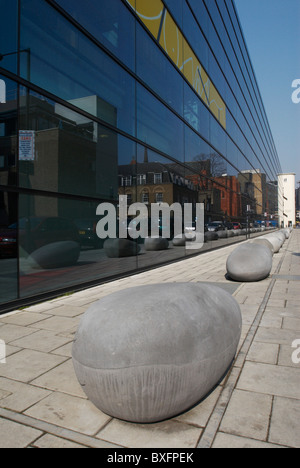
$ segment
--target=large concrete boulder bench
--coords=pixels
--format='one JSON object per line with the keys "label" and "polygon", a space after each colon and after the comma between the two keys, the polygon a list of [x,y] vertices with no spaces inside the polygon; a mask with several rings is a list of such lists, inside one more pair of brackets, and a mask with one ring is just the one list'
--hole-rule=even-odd
{"label": "large concrete boulder bench", "polygon": [[106,254],[109,258],[120,258],[134,256],[140,252],[141,248],[136,242],[126,239],[107,239],[104,243],[103,247]]}
{"label": "large concrete boulder bench", "polygon": [[62,242],[57,242],[46,245],[34,251],[29,257],[29,261],[31,261],[34,268],[51,269],[61,268],[75,265],[79,259],[80,253],[80,244],[72,241],[60,241]]}
{"label": "large concrete boulder bench", "polygon": [[286,234],[282,231],[278,231],[276,234],[278,237],[282,239],[282,244],[284,244],[285,243],[287,238],[286,239]]}
{"label": "large concrete boulder bench", "polygon": [[256,244],[263,245],[269,248],[273,256],[275,252],[272,244],[268,239],[264,238],[257,238],[250,242],[253,244]]}
{"label": "large concrete boulder bench", "polygon": [[219,239],[218,233],[217,232],[213,232],[209,231],[210,232],[205,232],[204,237],[204,241],[207,242],[215,241]]}
{"label": "large concrete boulder bench", "polygon": [[277,254],[280,250],[283,244],[282,238],[277,236],[276,233],[271,233],[273,234],[267,234],[266,236],[262,236],[262,238],[266,238],[273,246],[275,254],[276,252]]}
{"label": "large concrete boulder bench", "polygon": [[226,230],[221,230],[217,232],[218,236],[220,239],[224,239],[228,237],[228,231]]}
{"label": "large concrete boulder bench", "polygon": [[270,249],[263,245],[248,243],[249,244],[244,244],[236,248],[227,259],[227,275],[233,280],[240,282],[250,282],[261,281],[269,276],[272,268],[273,256]]}
{"label": "large concrete boulder bench", "polygon": [[87,396],[101,411],[115,418],[137,423],[151,423],[165,420],[174,417],[191,408],[209,394],[221,380],[229,369],[237,350],[241,334],[242,319],[239,305],[229,293],[213,285],[197,283],[171,283],[144,286],[123,290],[103,298],[92,306],[83,316],[78,328],[72,348],[72,356],[74,367],[78,380]]}
{"label": "large concrete boulder bench", "polygon": [[151,238],[146,238],[144,243],[146,251],[156,251],[167,250],[169,247],[169,243],[167,239],[160,237],[155,237]]}
{"label": "large concrete boulder bench", "polygon": [[174,246],[177,247],[181,247],[186,245],[186,239],[184,233],[183,235],[177,236],[174,237],[173,241],[172,241]]}
{"label": "large concrete boulder bench", "polygon": [[288,229],[284,229],[280,232],[283,232],[284,236],[285,234],[286,239],[289,239],[290,235],[290,230]]}

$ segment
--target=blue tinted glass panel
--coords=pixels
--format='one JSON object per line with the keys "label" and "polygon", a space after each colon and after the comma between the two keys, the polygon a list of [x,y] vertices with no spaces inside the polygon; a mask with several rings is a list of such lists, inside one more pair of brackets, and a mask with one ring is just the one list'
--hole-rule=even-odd
{"label": "blue tinted glass panel", "polygon": [[17,173],[16,169],[17,159],[17,143],[16,139],[17,131],[17,84],[3,76],[0,75],[0,185],[16,185],[17,181]]}
{"label": "blue tinted glass panel", "polygon": [[[51,7],[45,3],[38,0],[27,0],[22,6],[21,31],[21,38],[22,48],[30,48],[30,67],[25,59],[21,61],[21,75],[41,87],[78,107],[119,128],[130,134],[134,134],[135,126],[134,102],[135,94],[135,87],[134,80],[104,52],[83,35]],[[102,103],[96,110],[86,104],[93,97],[100,99]]]}
{"label": "blue tinted glass panel", "polygon": [[173,16],[177,23],[179,27],[182,27],[182,12],[183,2],[184,4],[185,0],[164,0],[164,2],[167,7],[169,11]]}
{"label": "blue tinted glass panel", "polygon": [[133,16],[120,0],[96,0],[86,0],[82,2],[71,0],[58,0],[57,3],[61,5],[71,16],[106,47],[119,58],[129,67],[134,71],[135,57],[135,21]]}
{"label": "blue tinted glass panel", "polygon": [[183,122],[179,119],[150,93],[138,84],[137,89],[137,135],[140,140],[176,159],[183,161],[184,159],[183,138]]}
{"label": "blue tinted glass panel", "polygon": [[183,81],[181,76],[156,44],[145,31],[144,29],[137,24],[137,73],[143,81],[150,86],[152,90],[156,92],[165,102],[181,115],[183,114]]}
{"label": "blue tinted glass panel", "polygon": [[18,291],[18,266],[17,258],[18,254],[17,235],[17,216],[18,210],[17,199],[17,194],[0,190],[0,303],[5,303],[17,299]]}
{"label": "blue tinted glass panel", "polygon": [[184,87],[184,117],[187,122],[204,138],[209,141],[209,125],[210,113],[208,109],[199,98],[189,85],[188,86],[185,82]]}
{"label": "blue tinted glass panel", "polygon": [[201,63],[204,68],[208,71],[208,49],[206,41],[198,25],[197,21],[194,16],[194,15],[186,3],[184,3],[183,12],[183,30],[186,38],[192,47]]}
{"label": "blue tinted glass panel", "polygon": [[18,49],[17,32],[18,11],[17,4],[18,4],[17,0],[0,0],[0,54],[4,57],[0,62],[0,66],[13,72],[17,74],[17,53]]}

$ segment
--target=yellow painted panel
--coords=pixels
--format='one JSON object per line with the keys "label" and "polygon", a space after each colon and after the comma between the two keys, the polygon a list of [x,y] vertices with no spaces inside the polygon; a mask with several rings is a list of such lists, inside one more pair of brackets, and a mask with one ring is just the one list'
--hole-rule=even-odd
{"label": "yellow painted panel", "polygon": [[183,37],[181,32],[172,18],[168,12],[166,12],[160,38],[160,44],[177,67],[181,68],[183,60]]}
{"label": "yellow painted panel", "polygon": [[187,42],[184,39],[184,62],[182,71],[184,75],[192,86],[207,105],[209,105],[209,102],[204,91],[203,84],[207,85],[208,77],[201,66],[200,62]]}
{"label": "yellow painted panel", "polygon": [[135,10],[135,8],[136,0],[126,0],[129,5]]}
{"label": "yellow painted panel", "polygon": [[163,12],[164,8],[164,5],[161,0],[136,0],[136,12],[145,25],[154,37],[157,39],[162,19]]}
{"label": "yellow painted panel", "polygon": [[226,128],[226,121],[225,104],[223,100],[221,98],[215,87],[211,84],[210,89],[210,93],[209,97],[210,103],[210,109],[211,111],[224,127]]}
{"label": "yellow painted panel", "polygon": [[201,67],[200,73],[201,77],[201,81],[202,85],[200,97],[204,100],[207,105],[209,105],[210,99],[210,95],[211,83],[209,77],[202,66]]}

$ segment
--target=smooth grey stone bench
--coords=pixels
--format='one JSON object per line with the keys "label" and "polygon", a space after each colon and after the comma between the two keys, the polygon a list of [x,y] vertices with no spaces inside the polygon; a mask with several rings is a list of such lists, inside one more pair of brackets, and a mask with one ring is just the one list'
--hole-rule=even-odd
{"label": "smooth grey stone bench", "polygon": [[137,423],[152,423],[171,418],[189,409],[212,391],[228,370],[235,356],[241,335],[242,319],[239,305],[231,295],[222,289],[213,285],[200,283],[166,283],[126,289],[103,298],[92,306],[83,316],[78,328],[72,350],[73,363],[78,380],[87,396],[101,411],[115,418]]}
{"label": "smooth grey stone bench", "polygon": [[243,282],[253,282],[263,280],[269,276],[272,268],[273,260],[273,256],[270,249],[263,245],[249,243],[240,246],[235,249],[227,259],[227,273],[230,278],[236,281]]}
{"label": "smooth grey stone bench", "polygon": [[33,261],[33,265],[37,268],[40,267],[44,269],[50,269],[61,268],[75,265],[79,259],[80,253],[80,244],[72,241],[63,241],[59,242],[53,243],[43,246],[32,253],[30,257]]}
{"label": "smooth grey stone bench", "polygon": [[134,256],[139,253],[141,249],[139,245],[135,242],[127,239],[107,239],[104,243],[103,247],[106,254],[109,258],[117,258]]}
{"label": "smooth grey stone bench", "polygon": [[159,237],[155,238],[146,238],[144,243],[146,251],[156,251],[167,250],[169,247],[169,243],[167,239]]}

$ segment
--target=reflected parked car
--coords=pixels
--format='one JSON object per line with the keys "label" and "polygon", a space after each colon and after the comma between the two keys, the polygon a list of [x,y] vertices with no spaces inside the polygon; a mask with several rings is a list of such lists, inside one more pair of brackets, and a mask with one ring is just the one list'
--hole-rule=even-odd
{"label": "reflected parked car", "polygon": [[62,241],[72,241],[80,243],[80,241],[77,228],[73,222],[67,219],[58,217],[30,217],[28,218],[21,218],[18,223],[9,226],[9,230],[15,235],[15,239],[17,239],[17,231],[19,225],[19,242],[21,247],[29,254],[42,247],[49,244]]}
{"label": "reflected parked car", "polygon": [[17,234],[16,229],[12,228],[0,228],[0,258],[16,258],[17,256]]}
{"label": "reflected parked car", "polygon": [[77,228],[81,246],[88,246],[97,249],[102,248],[104,241],[100,239],[97,235],[96,229],[97,225],[97,221],[90,219],[77,219],[73,221]]}
{"label": "reflected parked car", "polygon": [[224,230],[224,226],[223,222],[219,221],[215,221],[208,224],[207,229],[208,227],[208,232],[215,232],[219,231]]}
{"label": "reflected parked car", "polygon": [[232,224],[235,231],[236,230],[242,229],[242,225],[241,224],[237,222],[233,222]]}

